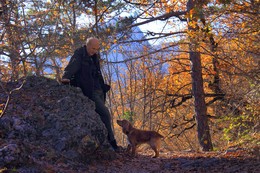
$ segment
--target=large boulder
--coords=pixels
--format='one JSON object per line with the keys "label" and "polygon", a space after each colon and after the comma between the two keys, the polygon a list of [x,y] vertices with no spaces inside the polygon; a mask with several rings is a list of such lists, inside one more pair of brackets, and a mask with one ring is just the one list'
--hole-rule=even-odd
{"label": "large boulder", "polygon": [[[69,169],[87,169],[87,164],[93,161],[101,159],[111,159],[115,158],[115,154],[107,140],[107,131],[99,116],[95,111],[95,103],[83,95],[81,89],[67,85],[61,85],[52,79],[41,77],[31,76],[26,78],[26,81],[20,90],[14,91],[12,93],[8,108],[4,115],[0,120],[0,168],[9,169],[14,168],[22,170],[32,169],[37,172],[36,169],[40,172],[47,167],[55,167],[55,169],[62,169],[62,165],[66,164]],[[2,110],[7,99],[7,95],[5,91],[9,91],[20,86],[25,79],[21,79],[15,82],[3,84],[5,89],[0,88],[0,110]]]}

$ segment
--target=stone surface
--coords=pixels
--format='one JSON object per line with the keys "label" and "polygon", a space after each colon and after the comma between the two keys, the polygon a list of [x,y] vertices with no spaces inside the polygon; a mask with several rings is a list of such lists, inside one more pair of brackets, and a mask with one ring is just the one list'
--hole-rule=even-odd
{"label": "stone surface", "polygon": [[[7,168],[15,167],[17,169],[21,167],[19,171],[32,169],[41,171],[41,166],[48,164],[52,165],[62,159],[64,162],[74,164],[89,163],[94,160],[101,159],[111,159],[115,158],[115,154],[107,140],[107,131],[99,116],[95,111],[95,106],[93,102],[82,94],[81,89],[65,85],[60,85],[54,80],[42,77],[31,76],[26,78],[26,82],[21,89],[12,93],[11,99],[6,112],[0,120],[0,167]],[[9,91],[20,86],[24,79],[21,79],[16,82],[4,84],[5,90]],[[1,111],[7,98],[7,96],[2,88],[0,88],[0,99]],[[28,167],[23,166],[28,164]]]}

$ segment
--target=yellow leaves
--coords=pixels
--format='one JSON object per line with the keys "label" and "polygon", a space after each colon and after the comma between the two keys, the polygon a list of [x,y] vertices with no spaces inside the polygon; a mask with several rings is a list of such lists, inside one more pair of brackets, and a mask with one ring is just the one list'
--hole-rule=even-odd
{"label": "yellow leaves", "polygon": [[68,63],[67,59],[61,59],[61,61],[63,64]]}
{"label": "yellow leaves", "polygon": [[0,47],[7,46],[8,44],[8,42],[3,43],[2,41]]}
{"label": "yellow leaves", "polygon": [[58,11],[54,11],[54,13],[52,14],[57,15],[58,13]]}
{"label": "yellow leaves", "polygon": [[155,15],[157,15],[157,11],[155,9],[153,13]]}
{"label": "yellow leaves", "polygon": [[170,8],[166,8],[166,12],[168,13],[172,10]]}
{"label": "yellow leaves", "polygon": [[109,50],[111,46],[110,45],[103,42],[102,41],[102,46],[106,47],[104,49],[104,51],[108,51]]}
{"label": "yellow leaves", "polygon": [[86,38],[86,36],[84,34],[81,38],[83,39],[81,40],[85,40]]}
{"label": "yellow leaves", "polygon": [[62,51],[58,49],[56,49],[55,52],[60,55],[62,54]]}
{"label": "yellow leaves", "polygon": [[8,169],[6,168],[1,168],[0,171],[0,173],[4,172]]}

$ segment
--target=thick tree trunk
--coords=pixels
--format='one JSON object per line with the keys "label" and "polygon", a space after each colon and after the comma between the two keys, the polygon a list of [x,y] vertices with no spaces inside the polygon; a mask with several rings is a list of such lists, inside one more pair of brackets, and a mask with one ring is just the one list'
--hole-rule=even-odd
{"label": "thick tree trunk", "polygon": [[201,65],[201,61],[200,52],[191,52],[190,54],[190,58],[192,65],[191,69],[192,71],[191,75],[192,79],[192,90],[194,98],[194,102],[196,115],[197,133],[200,146],[202,151],[209,151],[213,149],[209,129],[207,113],[207,108],[206,108],[204,92],[203,87],[203,82]]}
{"label": "thick tree trunk", "polygon": [[[194,102],[196,117],[197,130],[198,140],[202,151],[209,151],[213,149],[212,144],[209,128],[208,121],[207,112],[207,108],[205,102],[205,97],[203,85],[202,71],[201,62],[201,55],[199,51],[199,41],[197,36],[194,37],[194,35],[190,35],[190,53],[189,53],[191,64],[192,89],[192,93],[194,97]],[[189,29],[191,34],[197,34],[198,29],[199,29],[198,25],[191,24],[195,21],[196,23],[198,19],[193,16],[197,16],[196,14],[196,10],[200,7],[200,3],[196,5],[194,0],[189,0],[187,4],[187,9],[189,13],[192,13],[188,19],[188,23]],[[193,12],[190,11],[193,9]]]}

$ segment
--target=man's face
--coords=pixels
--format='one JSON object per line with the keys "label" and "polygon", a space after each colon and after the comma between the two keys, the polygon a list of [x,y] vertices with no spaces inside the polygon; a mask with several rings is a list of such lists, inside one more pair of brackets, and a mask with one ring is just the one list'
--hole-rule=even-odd
{"label": "man's face", "polygon": [[87,44],[87,51],[90,56],[91,56],[98,52],[99,48],[99,42],[95,40],[90,42]]}

